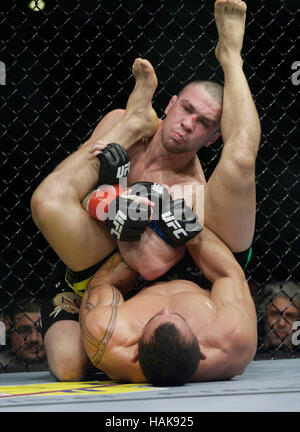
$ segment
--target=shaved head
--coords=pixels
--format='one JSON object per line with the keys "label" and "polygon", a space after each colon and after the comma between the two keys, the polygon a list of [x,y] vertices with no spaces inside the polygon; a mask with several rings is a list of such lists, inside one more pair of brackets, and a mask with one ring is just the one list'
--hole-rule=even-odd
{"label": "shaved head", "polygon": [[222,105],[223,99],[223,86],[220,84],[214,81],[203,80],[197,80],[189,83],[179,92],[178,96],[180,96],[187,88],[195,86],[203,86],[203,87],[212,98],[215,101]]}

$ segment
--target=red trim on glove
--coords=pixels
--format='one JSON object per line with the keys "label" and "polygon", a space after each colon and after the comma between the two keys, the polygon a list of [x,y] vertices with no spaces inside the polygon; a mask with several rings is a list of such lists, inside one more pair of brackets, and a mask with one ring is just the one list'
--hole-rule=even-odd
{"label": "red trim on glove", "polygon": [[104,185],[98,188],[91,196],[88,203],[88,212],[92,217],[101,221],[106,221],[106,214],[108,210],[110,203],[122,193],[125,191],[120,185]]}

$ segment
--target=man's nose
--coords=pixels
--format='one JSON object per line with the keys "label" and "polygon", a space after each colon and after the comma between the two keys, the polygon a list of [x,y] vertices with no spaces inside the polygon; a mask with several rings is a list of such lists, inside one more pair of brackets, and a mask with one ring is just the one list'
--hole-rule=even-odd
{"label": "man's nose", "polygon": [[280,319],[278,320],[277,325],[282,328],[287,326],[289,325],[287,321],[284,316],[285,315],[281,315]]}
{"label": "man's nose", "polygon": [[187,116],[184,120],[183,118],[182,125],[183,129],[188,132],[192,132],[195,126],[196,121],[197,117],[195,114],[194,114]]}
{"label": "man's nose", "polygon": [[35,343],[41,342],[40,341],[40,334],[37,329],[33,328],[30,333],[27,337],[28,342]]}
{"label": "man's nose", "polygon": [[169,315],[170,311],[169,313],[169,308],[168,307],[164,307],[161,312],[162,315]]}

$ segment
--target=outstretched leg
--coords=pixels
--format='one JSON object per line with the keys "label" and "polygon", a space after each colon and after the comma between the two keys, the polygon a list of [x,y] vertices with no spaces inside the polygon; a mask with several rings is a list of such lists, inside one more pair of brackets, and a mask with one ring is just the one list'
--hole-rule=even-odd
{"label": "outstretched leg", "polygon": [[216,56],[222,67],[224,74],[224,87],[223,104],[221,120],[221,129],[224,146],[219,163],[208,181],[205,192],[205,224],[221,238],[233,252],[243,251],[250,246],[254,235],[256,207],[255,176],[255,162],[260,141],[261,131],[259,119],[247,81],[243,71],[243,64],[241,53],[245,28],[246,12],[246,3],[239,0],[216,0],[215,5],[215,18],[219,36],[219,40],[216,49]]}

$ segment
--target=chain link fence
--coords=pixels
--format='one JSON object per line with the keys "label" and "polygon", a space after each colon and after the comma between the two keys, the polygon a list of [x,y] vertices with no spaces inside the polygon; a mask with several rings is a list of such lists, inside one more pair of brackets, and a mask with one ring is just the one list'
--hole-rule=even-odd
{"label": "chain link fence", "polygon": [[[24,296],[32,303],[37,302],[44,294],[46,282],[59,259],[33,224],[30,212],[30,198],[36,187],[54,168],[57,164],[87,139],[102,116],[112,109],[124,107],[134,84],[131,72],[132,63],[136,57],[147,58],[153,64],[159,79],[159,86],[154,98],[154,107],[160,117],[170,97],[189,81],[196,79],[211,79],[223,82],[222,71],[214,55],[217,33],[213,16],[213,0],[199,2],[195,0],[93,0],[31,1],[13,0],[1,4],[0,22],[3,36],[0,49],[1,135],[1,280],[0,313],[7,330],[5,348],[10,350],[10,362],[0,361],[0,372],[6,372],[18,353],[10,341],[16,333],[22,336],[22,347],[29,343],[29,336],[34,330],[25,332],[18,329],[20,318],[28,317],[33,329],[38,329],[32,312],[27,312]],[[300,253],[299,236],[299,164],[300,73],[296,71],[299,62],[300,10],[298,0],[251,0],[248,5],[247,25],[243,51],[245,72],[258,109],[262,126],[262,141],[257,162],[257,220],[252,259],[247,270],[250,286],[256,303],[264,294],[266,285],[274,282],[283,289],[282,282],[294,281],[299,292]],[[265,343],[266,331],[265,324],[268,306],[276,296],[270,297],[263,311],[258,307],[259,344],[257,354],[263,353],[275,359],[283,352],[290,357],[296,356],[298,348],[296,343],[287,350],[281,350],[286,344],[281,332],[276,333],[276,325],[281,321],[289,322],[288,309],[294,306],[300,315],[295,295],[285,294],[289,304],[283,308],[272,306],[278,313],[277,319],[268,330],[268,334],[274,333],[280,339],[275,346]],[[208,178],[220,157],[221,141],[211,147],[198,152]],[[35,353],[41,363],[46,363],[37,343]],[[12,309],[20,302],[18,320],[13,317]],[[24,361],[25,370],[32,370],[29,362]],[[1,322],[2,340],[4,326]]]}

